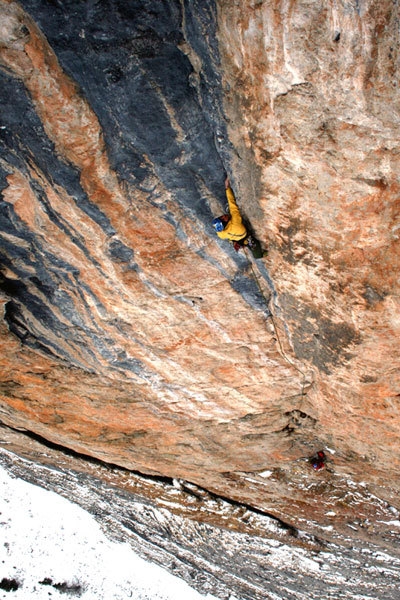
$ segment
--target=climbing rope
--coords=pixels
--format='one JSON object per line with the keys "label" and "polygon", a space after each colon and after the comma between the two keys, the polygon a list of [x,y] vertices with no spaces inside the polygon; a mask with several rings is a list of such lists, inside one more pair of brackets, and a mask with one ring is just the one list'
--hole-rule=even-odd
{"label": "climbing rope", "polygon": [[244,247],[243,249],[250,266],[253,278],[255,281],[260,293],[263,298],[266,305],[268,309],[269,315],[274,331],[281,354],[285,361],[289,364],[302,375],[301,399],[303,399],[307,394],[305,391],[306,379],[306,373],[296,365],[296,364],[286,353],[283,346],[273,312],[271,305],[271,297],[267,298],[263,290],[255,271],[253,261],[248,254],[249,250]]}

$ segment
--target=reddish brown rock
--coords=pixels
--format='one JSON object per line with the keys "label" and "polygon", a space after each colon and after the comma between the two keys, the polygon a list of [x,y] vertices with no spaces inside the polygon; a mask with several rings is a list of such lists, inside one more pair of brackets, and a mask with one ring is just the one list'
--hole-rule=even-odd
{"label": "reddish brown rock", "polygon": [[[293,521],[326,522],[325,512],[334,504],[339,526],[353,517],[352,509],[340,504],[347,475],[366,482],[377,494],[394,501],[399,473],[399,298],[398,101],[396,61],[398,16],[391,3],[337,6],[329,3],[283,2],[230,3],[219,0],[217,24],[225,111],[230,141],[229,169],[240,207],[269,251],[257,265],[217,243],[210,226],[212,216],[223,210],[223,165],[217,161],[211,135],[204,159],[195,143],[211,121],[190,121],[167,84],[163,90],[154,69],[150,86],[169,121],[170,141],[161,149],[166,134],[153,112],[145,126],[158,134],[144,143],[138,128],[129,130],[118,109],[100,104],[92,81],[76,83],[67,67],[68,52],[75,52],[70,69],[87,67],[75,47],[84,40],[100,54],[105,37],[89,37],[90,23],[84,21],[67,51],[46,36],[44,13],[12,2],[2,2],[1,63],[22,100],[24,88],[30,103],[25,110],[35,114],[55,165],[30,149],[14,134],[1,163],[4,174],[2,229],[1,422],[11,427],[27,430],[73,450],[138,471],[181,478]],[[188,70],[186,95],[207,111],[198,82],[211,68],[192,39],[178,55]],[[152,48],[132,45],[131,81],[162,51],[152,37]],[[141,157],[134,177],[128,179],[114,147],[129,141]],[[327,469],[315,474],[307,458],[322,448],[328,455]],[[210,161],[220,173],[220,190],[204,176]],[[113,67],[112,78],[127,77],[123,63]],[[307,491],[317,481],[320,491]]]}
{"label": "reddish brown rock", "polygon": [[236,5],[229,11],[226,3],[221,2],[219,40],[224,59],[225,105],[231,121],[231,133],[242,159],[235,166],[244,206],[260,237],[271,248],[266,265],[277,290],[277,303],[296,357],[314,370],[315,384],[307,394],[320,435],[323,430],[345,454],[352,452],[385,471],[389,465],[399,467],[395,441],[399,432],[399,380],[397,342],[399,334],[399,247],[397,230],[399,225],[398,173],[398,73],[394,65],[397,59],[395,39],[399,16],[391,3],[337,6],[303,3],[255,3],[251,11],[248,6]]}

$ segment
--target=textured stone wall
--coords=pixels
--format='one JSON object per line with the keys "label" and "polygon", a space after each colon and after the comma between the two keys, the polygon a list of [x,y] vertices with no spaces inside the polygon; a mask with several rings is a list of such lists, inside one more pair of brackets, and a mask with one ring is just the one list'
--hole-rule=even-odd
{"label": "textured stone wall", "polygon": [[309,393],[312,415],[335,442],[373,467],[398,469],[399,399],[399,354],[397,349],[399,334],[399,93],[398,60],[399,16],[397,4],[392,2],[256,2],[245,5],[221,2],[219,35],[224,67],[225,106],[230,117],[230,135],[238,150],[236,168],[243,201],[260,237],[270,245],[268,268],[276,290],[276,308],[283,321],[295,356],[314,371],[315,388]]}
{"label": "textured stone wall", "polygon": [[[211,2],[48,2],[33,0],[18,2],[0,1],[1,186],[0,229],[2,312],[0,331],[1,422],[81,453],[142,472],[192,481],[217,493],[254,506],[311,529],[331,523],[332,506],[339,530],[361,513],[363,522],[377,520],[370,491],[396,505],[399,473],[399,264],[398,7],[392,2]],[[225,209],[224,172],[228,171],[242,211],[269,253],[256,263],[215,237],[210,220]],[[346,478],[367,482],[368,488],[358,505],[347,500]],[[307,458],[322,448],[328,456],[328,469],[315,474]],[[370,536],[384,535],[378,526],[369,530]]]}

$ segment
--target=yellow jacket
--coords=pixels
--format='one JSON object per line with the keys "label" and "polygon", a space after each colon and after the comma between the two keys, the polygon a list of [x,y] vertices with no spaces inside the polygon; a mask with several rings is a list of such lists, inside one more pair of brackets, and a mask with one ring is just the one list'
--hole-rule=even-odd
{"label": "yellow jacket", "polygon": [[238,241],[242,239],[247,236],[247,230],[243,224],[241,216],[237,205],[235,199],[232,189],[229,186],[226,190],[226,196],[228,201],[229,209],[231,217],[229,221],[222,232],[217,232],[218,236],[223,239],[227,239],[233,241]]}

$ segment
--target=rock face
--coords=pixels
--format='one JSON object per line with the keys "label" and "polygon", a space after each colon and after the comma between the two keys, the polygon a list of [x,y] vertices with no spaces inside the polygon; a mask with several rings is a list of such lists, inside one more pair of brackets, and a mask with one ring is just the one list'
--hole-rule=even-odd
{"label": "rock face", "polygon": [[[0,221],[1,281],[1,420],[5,426],[27,431],[76,452],[148,474],[180,478],[313,531],[332,522],[326,513],[333,510],[337,532],[357,518],[369,526],[352,528],[352,535],[391,544],[388,528],[378,524],[371,493],[397,505],[400,466],[399,295],[399,174],[398,7],[391,0],[338,2],[212,1],[58,2],[0,1],[1,186]],[[215,237],[210,220],[225,210],[224,172],[228,172],[242,212],[269,253],[257,262]],[[327,470],[314,473],[307,458],[322,448],[328,456]],[[359,504],[347,500],[346,480],[361,481]]]}

